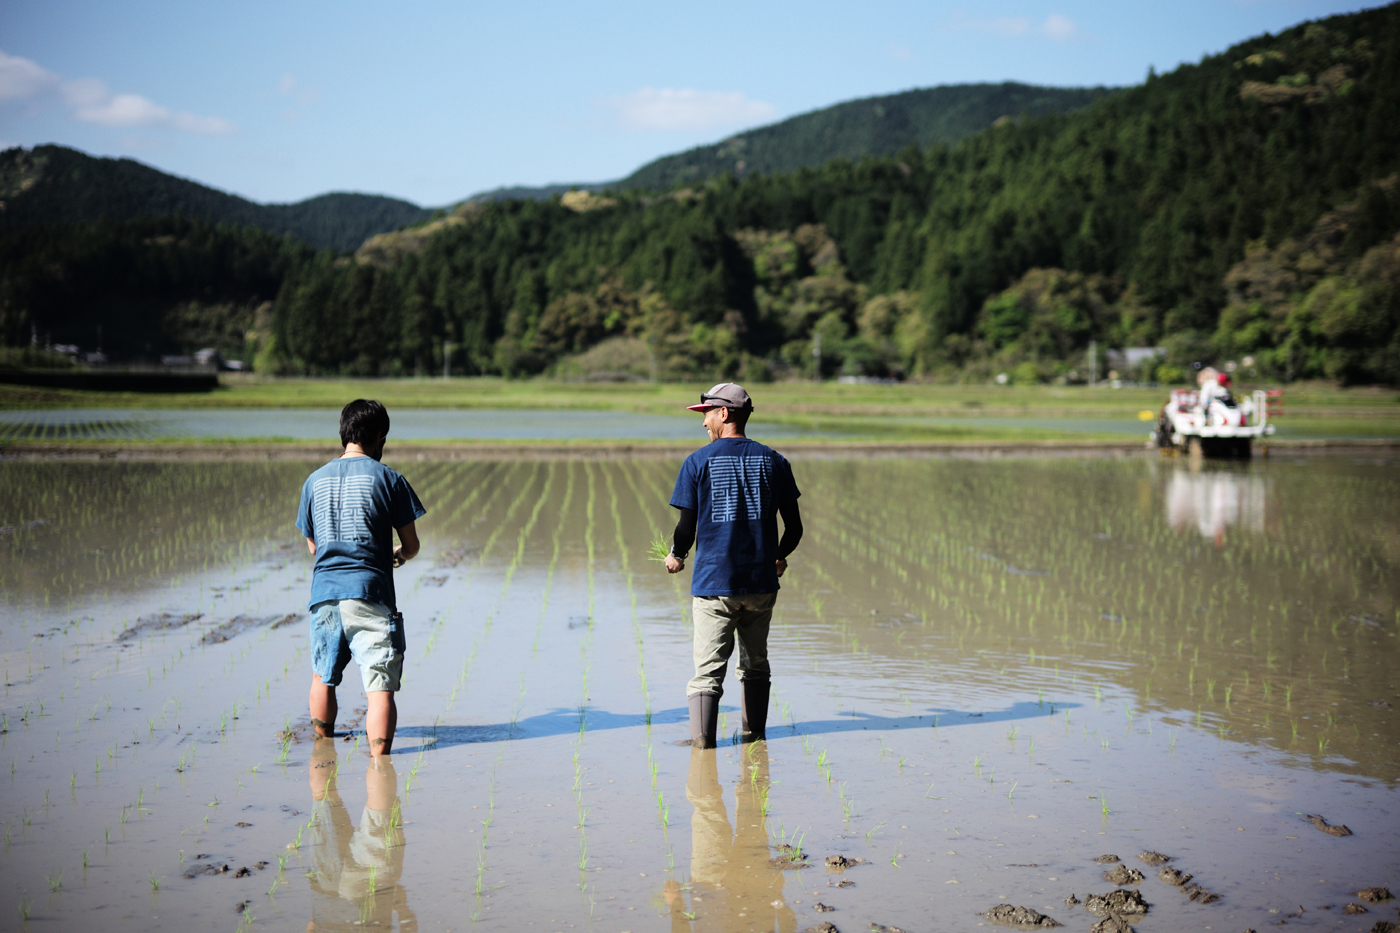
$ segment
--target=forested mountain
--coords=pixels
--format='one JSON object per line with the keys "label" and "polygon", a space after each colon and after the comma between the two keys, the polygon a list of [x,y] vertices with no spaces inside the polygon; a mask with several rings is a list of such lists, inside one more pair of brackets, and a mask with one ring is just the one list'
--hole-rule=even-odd
{"label": "forested mountain", "polygon": [[[1002,122],[955,144],[909,145],[894,155],[738,178],[731,173],[665,190],[576,191],[549,199],[469,203],[422,226],[372,238],[352,257],[277,250],[278,291],[224,274],[224,298],[173,298],[171,270],[219,260],[202,242],[247,236],[231,229],[56,230],[40,245],[10,233],[0,239],[0,333],[11,343],[28,341],[32,328],[58,336],[76,309],[95,307],[73,284],[80,274],[117,275],[92,257],[116,241],[136,270],[110,281],[133,302],[159,294],[173,328],[212,304],[244,316],[246,347],[263,369],[286,372],[387,374],[440,371],[449,346],[456,372],[761,378],[835,373],[980,380],[1005,369],[1018,381],[1080,378],[1086,346],[1166,345],[1171,356],[1140,375],[1182,379],[1191,361],[1234,359],[1263,377],[1327,376],[1343,380],[1400,382],[1400,6],[1393,5],[1268,34],[1099,99],[1078,112]],[[110,305],[104,327],[122,326],[121,307]]]}
{"label": "forested mountain", "polygon": [[857,160],[864,157],[892,155],[910,144],[923,147],[939,143],[951,144],[1002,121],[1078,110],[1110,90],[1103,88],[1055,88],[1008,82],[1000,84],[946,85],[848,101],[737,134],[722,141],[653,160],[619,181],[501,188],[471,196],[471,200],[546,199],[573,189],[597,192],[606,189],[667,189],[679,184],[695,184],[717,175],[732,174],[738,177],[816,167],[836,158]]}
{"label": "forested mountain", "polygon": [[343,250],[353,250],[369,236],[426,220],[432,212],[406,201],[381,196],[347,193],[330,193],[291,204],[260,204],[163,172],[131,159],[97,158],[67,147],[47,145],[28,150],[17,147],[0,153],[0,230],[11,230],[43,224],[92,222],[102,218],[118,221],[178,215],[215,222],[252,226],[278,235],[287,234],[314,246]]}
{"label": "forested mountain", "polygon": [[664,189],[726,173],[741,177],[815,167],[837,158],[856,160],[866,156],[891,156],[910,144],[923,148],[938,143],[952,144],[990,127],[995,121],[1079,110],[1107,92],[1105,88],[1051,88],[1008,82],[1000,84],[948,85],[848,101],[739,134],[717,143],[653,160],[612,187]]}

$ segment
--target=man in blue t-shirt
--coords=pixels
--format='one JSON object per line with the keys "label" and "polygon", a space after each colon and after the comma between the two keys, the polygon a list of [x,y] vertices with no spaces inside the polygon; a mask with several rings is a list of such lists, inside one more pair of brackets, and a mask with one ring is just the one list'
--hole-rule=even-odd
{"label": "man in blue t-shirt", "polygon": [[[310,597],[312,682],[309,701],[312,724],[317,736],[332,737],[337,710],[336,689],[351,658],[361,667],[368,708],[365,727],[372,756],[390,753],[398,715],[394,695],[399,690],[405,646],[402,617],[396,606],[393,571],[420,551],[414,522],[426,512],[405,477],[380,463],[390,426],[387,410],[378,401],[359,399],[346,405],[341,414],[340,435],[345,454],[312,473],[304,483],[296,523],[315,559]],[[393,533],[397,532],[401,544],[394,548]]]}
{"label": "man in blue t-shirt", "polygon": [[[681,512],[665,567],[670,574],[680,572],[692,543],[699,545],[692,577],[695,676],[687,686],[692,747],[715,748],[718,710],[727,664],[737,639],[740,652],[736,672],[742,686],[742,717],[744,741],[764,740],[771,679],[766,638],[787,556],[798,546],[803,530],[797,501],[800,495],[787,460],[769,448],[745,437],[745,427],[753,408],[749,394],[738,384],[720,383],[688,409],[702,412],[710,443],[684,460],[670,503]],[[779,540],[776,517],[781,514],[785,528]]]}

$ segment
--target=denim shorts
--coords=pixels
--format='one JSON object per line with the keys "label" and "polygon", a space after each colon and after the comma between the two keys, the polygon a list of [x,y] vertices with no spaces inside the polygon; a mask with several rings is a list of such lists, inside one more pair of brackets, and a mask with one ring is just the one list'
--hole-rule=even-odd
{"label": "denim shorts", "polygon": [[352,658],[360,665],[365,691],[399,691],[405,646],[402,616],[379,604],[357,599],[339,599],[319,603],[311,609],[311,656],[313,672],[319,675],[323,684],[334,687],[340,684],[343,671]]}

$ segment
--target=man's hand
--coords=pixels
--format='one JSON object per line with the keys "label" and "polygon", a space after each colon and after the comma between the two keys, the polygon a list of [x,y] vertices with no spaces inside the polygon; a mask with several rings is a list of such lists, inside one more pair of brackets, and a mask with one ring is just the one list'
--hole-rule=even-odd
{"label": "man's hand", "polygon": [[678,558],[673,554],[668,554],[665,559],[664,565],[668,573],[673,574],[677,573],[683,570],[685,565],[683,560]]}
{"label": "man's hand", "polygon": [[787,561],[784,559],[779,559],[775,561],[776,573],[778,577],[782,577],[787,569]]}
{"label": "man's hand", "polygon": [[405,554],[402,546],[397,546],[393,553],[393,567],[396,568],[402,567],[410,558]]}

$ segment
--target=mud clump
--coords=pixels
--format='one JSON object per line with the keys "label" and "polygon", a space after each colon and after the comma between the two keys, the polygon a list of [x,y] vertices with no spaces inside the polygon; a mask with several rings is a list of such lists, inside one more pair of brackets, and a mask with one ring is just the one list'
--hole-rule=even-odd
{"label": "mud clump", "polygon": [[1210,891],[1196,884],[1191,884],[1183,887],[1183,892],[1187,894],[1189,900],[1196,903],[1207,904],[1213,903],[1221,899],[1220,895]]}
{"label": "mud clump", "polygon": [[1066,906],[1071,907],[1077,906],[1081,901],[1072,893],[1063,898]]}
{"label": "mud clump", "polygon": [[1116,854],[1105,854],[1093,859],[1094,862],[1102,864],[1109,864],[1121,861]]}
{"label": "mud clump", "polygon": [[836,908],[817,901],[812,907],[818,912],[831,912],[836,910]]}
{"label": "mud clump", "polygon": [[1124,919],[1116,914],[1113,914],[1096,922],[1091,928],[1090,933],[1134,933],[1133,927]]}
{"label": "mud clump", "polygon": [[837,883],[827,882],[827,885],[838,888],[843,888],[854,887],[856,883],[849,880],[843,880]]}
{"label": "mud clump", "polygon": [[1337,824],[1330,824],[1325,818],[1320,815],[1306,815],[1305,819],[1320,831],[1333,836],[1340,837],[1344,837],[1353,835],[1352,831],[1345,825]]}
{"label": "mud clump", "polygon": [[882,925],[877,923],[871,922],[869,928],[870,933],[906,933],[899,927]]}
{"label": "mud clump", "polygon": [[1149,905],[1142,897],[1139,890],[1123,890],[1119,889],[1104,895],[1091,894],[1086,897],[1085,904],[1087,910],[1098,917],[1108,917],[1112,914],[1129,915],[1145,915],[1149,909]]}
{"label": "mud clump", "polygon": [[1158,876],[1161,881],[1172,886],[1181,887],[1185,885],[1192,879],[1193,875],[1168,867],[1163,867],[1158,871]]}
{"label": "mud clump", "polygon": [[279,628],[297,621],[300,617],[294,614],[254,617],[240,615],[208,631],[200,641],[205,645],[223,643],[251,629],[263,627]]}
{"label": "mud clump", "polygon": [[781,870],[798,869],[806,868],[810,865],[807,854],[800,849],[790,845],[785,844],[774,847],[781,853],[770,859],[769,864],[773,867]]}
{"label": "mud clump", "polygon": [[1145,879],[1142,872],[1119,864],[1113,869],[1103,873],[1103,879],[1116,885],[1127,885],[1140,883]]}
{"label": "mud clump", "polygon": [[222,864],[209,863],[205,864],[193,864],[182,873],[182,878],[191,879],[204,875],[220,875],[229,873],[231,869],[228,864]]}
{"label": "mud clump", "polygon": [[234,875],[235,878],[240,878],[249,877],[252,873],[250,869],[245,866],[239,869]]}
{"label": "mud clump", "polygon": [[151,632],[171,630],[185,627],[203,617],[201,613],[163,613],[156,615],[138,618],[137,623],[119,634],[116,640],[120,642],[127,642]]}
{"label": "mud clump", "polygon": [[1174,860],[1173,857],[1167,856],[1157,852],[1149,850],[1139,853],[1137,857],[1139,861],[1153,867],[1158,867]]}
{"label": "mud clump", "polygon": [[235,906],[235,912],[241,914],[247,912],[251,905],[251,900],[244,900]]}
{"label": "mud clump", "polygon": [[995,924],[1019,930],[1047,929],[1061,926],[1060,923],[1027,907],[1002,904],[994,907],[978,915]]}
{"label": "mud clump", "polygon": [[1368,903],[1374,904],[1379,903],[1393,899],[1393,895],[1387,887],[1373,887],[1359,890],[1357,893],[1358,898]]}
{"label": "mud clump", "polygon": [[829,856],[825,859],[825,866],[828,871],[835,871],[839,872],[864,863],[864,860],[857,858],[850,858],[840,854]]}
{"label": "mud clump", "polygon": [[1369,933],[1400,933],[1400,928],[1394,923],[1387,921],[1377,921]]}
{"label": "mud clump", "polygon": [[1353,902],[1348,902],[1343,908],[1343,913],[1347,915],[1357,915],[1369,912],[1367,908]]}
{"label": "mud clump", "polygon": [[822,922],[806,928],[802,933],[839,933],[838,928],[833,924],[829,922]]}

